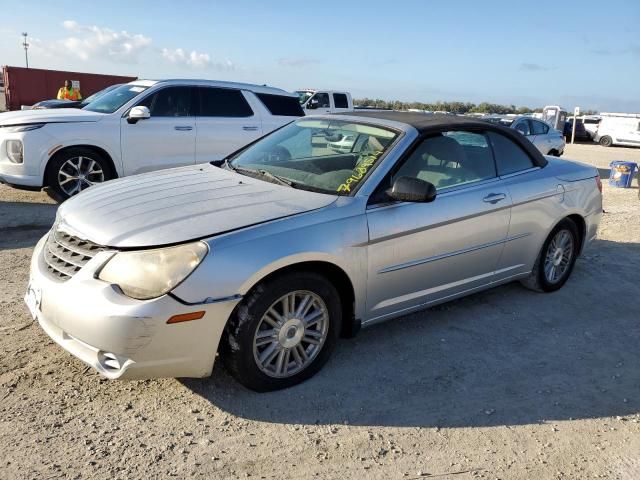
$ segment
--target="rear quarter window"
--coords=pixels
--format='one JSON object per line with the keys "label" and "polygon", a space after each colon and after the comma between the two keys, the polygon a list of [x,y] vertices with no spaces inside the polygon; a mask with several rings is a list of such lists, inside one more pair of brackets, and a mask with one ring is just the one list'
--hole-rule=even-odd
{"label": "rear quarter window", "polygon": [[295,117],[305,116],[297,97],[293,97],[282,95],[256,93],[256,95],[273,116],[297,116]]}
{"label": "rear quarter window", "polygon": [[529,169],[536,166],[529,155],[518,145],[513,141],[507,137],[498,133],[492,132],[488,132],[488,136],[491,142],[498,171],[498,176],[506,175]]}
{"label": "rear quarter window", "polygon": [[334,93],[333,96],[334,100],[335,108],[349,108],[348,102],[347,95],[342,93]]}
{"label": "rear quarter window", "polygon": [[240,90],[223,88],[207,87],[199,87],[200,97],[200,116],[211,117],[252,117],[254,113]]}

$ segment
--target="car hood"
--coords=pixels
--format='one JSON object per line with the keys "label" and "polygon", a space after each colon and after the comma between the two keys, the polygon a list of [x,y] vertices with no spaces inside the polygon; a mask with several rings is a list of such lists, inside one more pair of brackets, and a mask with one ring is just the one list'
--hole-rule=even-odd
{"label": "car hood", "polygon": [[89,189],[63,203],[58,212],[59,226],[72,234],[101,245],[122,248],[148,247],[174,244],[214,235],[324,207],[334,202],[337,196],[305,191],[248,177],[207,164],[158,171],[111,181]]}
{"label": "car hood", "polygon": [[103,118],[106,114],[97,113],[80,109],[67,108],[63,109],[47,109],[25,110],[0,113],[0,126],[15,125],[35,123],[49,123],[80,122],[94,122]]}

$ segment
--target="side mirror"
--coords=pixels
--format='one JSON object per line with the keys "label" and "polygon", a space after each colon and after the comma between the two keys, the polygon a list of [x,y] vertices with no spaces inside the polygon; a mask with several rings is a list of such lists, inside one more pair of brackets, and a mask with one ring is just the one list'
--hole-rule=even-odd
{"label": "side mirror", "polygon": [[310,100],[307,104],[306,109],[317,109],[318,107],[318,101],[316,100]]}
{"label": "side mirror", "polygon": [[150,118],[151,116],[149,109],[145,106],[134,106],[130,111],[127,118],[128,123],[133,124],[137,123],[138,121]]}
{"label": "side mirror", "polygon": [[409,202],[414,202],[425,203],[432,202],[436,197],[436,188],[432,183],[416,178],[405,176],[399,177],[401,178],[396,179],[392,187],[386,192],[388,196],[394,200]]}

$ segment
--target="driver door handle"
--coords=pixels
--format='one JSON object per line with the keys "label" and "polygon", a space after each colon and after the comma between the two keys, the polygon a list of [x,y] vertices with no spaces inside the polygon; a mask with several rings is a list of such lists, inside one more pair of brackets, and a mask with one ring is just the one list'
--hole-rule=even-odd
{"label": "driver door handle", "polygon": [[174,129],[178,131],[190,131],[194,128],[191,126],[175,126]]}
{"label": "driver door handle", "polygon": [[488,203],[495,204],[505,199],[506,195],[502,193],[491,193],[482,199],[486,203]]}
{"label": "driver door handle", "polygon": [[244,131],[257,131],[258,129],[258,127],[256,126],[244,126],[242,127]]}

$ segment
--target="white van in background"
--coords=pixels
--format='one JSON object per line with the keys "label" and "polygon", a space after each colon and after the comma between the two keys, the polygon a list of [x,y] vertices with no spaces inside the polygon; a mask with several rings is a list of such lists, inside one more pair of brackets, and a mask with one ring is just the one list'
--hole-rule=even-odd
{"label": "white van in background", "polygon": [[608,147],[613,145],[632,146],[640,147],[640,114],[602,113],[601,118],[594,140],[602,146]]}
{"label": "white van in background", "polygon": [[350,92],[325,90],[305,89],[295,91],[298,94],[300,103],[306,114],[321,114],[332,113],[349,112],[354,110],[352,98]]}

